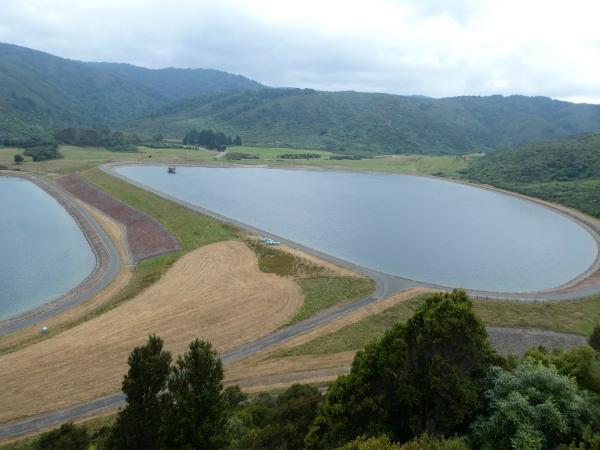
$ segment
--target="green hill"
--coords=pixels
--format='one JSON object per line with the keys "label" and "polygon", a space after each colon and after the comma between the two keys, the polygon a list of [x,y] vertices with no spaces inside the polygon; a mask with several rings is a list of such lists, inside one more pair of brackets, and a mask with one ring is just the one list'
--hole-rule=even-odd
{"label": "green hill", "polygon": [[76,126],[102,126],[130,119],[158,106],[164,101],[161,96],[142,86],[127,79],[91,68],[83,63],[60,58],[41,52],[7,44],[0,44],[0,138],[21,138],[59,126],[71,125]]}
{"label": "green hill", "polygon": [[245,143],[275,147],[292,147],[330,150],[339,153],[368,154],[415,153],[426,154],[455,154],[493,150],[585,132],[600,132],[600,105],[581,105],[538,97],[511,96],[461,97],[438,99],[424,97],[352,92],[328,92],[300,89],[272,89],[243,77],[212,70],[161,69],[153,70],[122,64],[77,62],[9,44],[0,44],[0,142],[36,136],[50,136],[56,128],[72,127],[124,129],[150,136],[160,132],[167,137],[180,139],[191,129],[215,129],[230,135],[240,135]]}
{"label": "green hill", "polygon": [[174,69],[152,70],[121,64],[86,63],[61,58],[42,52],[14,45],[0,43],[0,140],[23,140],[33,136],[50,138],[54,129],[70,126],[74,127],[117,128],[120,124],[148,113],[178,97],[186,95],[190,96],[233,89],[259,89],[263,86],[246,78],[222,72],[207,70],[184,70]]}
{"label": "green hill", "polygon": [[469,179],[568,205],[600,218],[600,134],[585,134],[545,142],[526,145],[489,154],[475,160],[463,174]]}
{"label": "green hill", "polygon": [[91,67],[113,74],[125,77],[150,89],[168,99],[178,99],[195,97],[208,94],[237,90],[252,90],[265,89],[264,85],[240,75],[236,75],[221,71],[210,69],[182,69],[178,68],[148,69],[127,64],[107,63],[86,63]]}
{"label": "green hill", "polygon": [[185,100],[158,110],[151,116],[133,123],[130,127],[148,132],[159,131],[171,137],[180,137],[193,128],[216,128],[228,134],[240,134],[246,143],[267,145],[325,149],[339,152],[448,154],[491,150],[578,133],[600,130],[600,106],[575,104],[538,97],[513,96],[461,97],[438,99],[423,97],[351,92],[328,92],[294,89],[267,89],[250,92],[232,92]]}

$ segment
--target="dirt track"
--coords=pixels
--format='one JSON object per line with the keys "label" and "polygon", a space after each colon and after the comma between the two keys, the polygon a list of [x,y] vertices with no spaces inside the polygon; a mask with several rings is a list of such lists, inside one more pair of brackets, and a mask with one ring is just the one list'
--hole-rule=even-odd
{"label": "dirt track", "polygon": [[222,352],[252,341],[271,332],[288,321],[302,304],[303,297],[297,284],[291,280],[260,272],[255,254],[243,243],[230,241],[213,244],[194,251],[181,258],[160,281],[134,299],[98,317],[49,339],[16,352],[0,357],[0,384],[3,388],[0,392],[0,422],[53,410],[118,391],[127,363],[127,357],[133,346],[143,343],[149,333],[156,333],[165,339],[169,349],[176,353],[184,351],[188,343],[196,337],[208,339]]}

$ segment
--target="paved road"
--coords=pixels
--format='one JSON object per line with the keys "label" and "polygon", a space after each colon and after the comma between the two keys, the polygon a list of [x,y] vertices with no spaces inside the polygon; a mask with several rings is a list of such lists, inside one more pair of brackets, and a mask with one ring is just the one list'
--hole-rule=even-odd
{"label": "paved road", "polygon": [[[357,266],[287,240],[277,236],[272,236],[282,242],[313,254],[324,259],[365,274],[375,281],[375,290],[373,295],[353,303],[328,309],[306,320],[279,330],[256,341],[240,347],[222,355],[223,362],[231,362],[251,355],[326,324],[357,309],[385,298],[394,293],[413,287],[429,287],[437,289],[449,289],[445,287],[425,284],[370,270]],[[34,432],[60,423],[113,409],[123,404],[123,395],[118,393],[60,410],[5,424],[0,426],[0,440]],[[102,166],[101,169],[112,175],[157,194],[191,209],[234,224],[255,233],[266,234],[262,231],[221,216],[149,188],[124,177],[113,171],[111,166]],[[509,298],[530,301],[539,299],[543,300],[569,298],[580,296],[575,293],[560,294],[554,297],[550,293],[528,294],[513,294],[478,292],[471,291],[472,295],[490,298]],[[590,291],[598,290],[598,284],[594,284]]]}
{"label": "paved road", "polygon": [[[346,314],[387,297],[393,293],[413,286],[409,283],[403,284],[395,278],[373,272],[368,274],[375,280],[375,290],[373,295],[352,303],[328,309],[306,320],[281,329],[269,335],[221,355],[223,362],[231,362],[251,355],[275,345],[279,344],[299,335],[328,323]],[[0,426],[0,440],[11,438],[27,434],[65,422],[115,409],[124,404],[124,397],[122,393],[116,393],[87,402],[56,411],[47,413],[8,423]]]}

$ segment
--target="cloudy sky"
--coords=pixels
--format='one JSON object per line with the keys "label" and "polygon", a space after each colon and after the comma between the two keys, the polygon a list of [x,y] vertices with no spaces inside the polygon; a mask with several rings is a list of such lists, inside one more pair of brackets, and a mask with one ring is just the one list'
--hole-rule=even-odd
{"label": "cloudy sky", "polygon": [[72,59],[123,62],[155,68],[168,67],[215,68],[245,75],[271,86],[292,86],[331,90],[352,90],[424,95],[438,97],[471,94],[509,94],[542,95],[579,102],[600,103],[600,2],[596,0],[351,0],[176,0],[0,0],[0,41],[27,46]]}

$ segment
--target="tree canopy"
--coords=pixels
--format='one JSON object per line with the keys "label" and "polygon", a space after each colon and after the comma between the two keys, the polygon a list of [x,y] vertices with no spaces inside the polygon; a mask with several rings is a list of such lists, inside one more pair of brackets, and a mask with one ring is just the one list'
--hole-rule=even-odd
{"label": "tree canopy", "polygon": [[588,425],[597,431],[600,424],[600,412],[598,400],[579,388],[574,379],[558,374],[556,369],[525,360],[512,373],[498,367],[492,369],[488,379],[488,388],[485,393],[486,405],[482,415],[472,425],[472,445],[483,450],[522,449],[540,450],[556,448],[561,445],[568,445],[580,438]]}
{"label": "tree canopy", "polygon": [[126,407],[119,413],[111,434],[111,448],[120,449],[131,449],[150,450],[159,448],[159,428],[161,423],[163,402],[160,396],[165,389],[167,378],[171,370],[171,354],[163,349],[163,342],[161,338],[151,334],[146,345],[134,348],[129,357],[129,369],[123,380],[122,389],[126,397]]}
{"label": "tree canopy", "polygon": [[471,302],[464,291],[456,290],[450,293],[441,293],[430,295],[406,324],[398,324],[381,338],[356,355],[349,375],[340,377],[331,387],[307,438],[309,448],[334,448],[360,435],[376,436],[384,433],[394,440],[406,441],[425,432],[437,436],[464,431],[481,407],[481,391],[478,383],[484,376],[490,365],[499,361],[487,340],[487,333],[483,324],[474,314]]}

